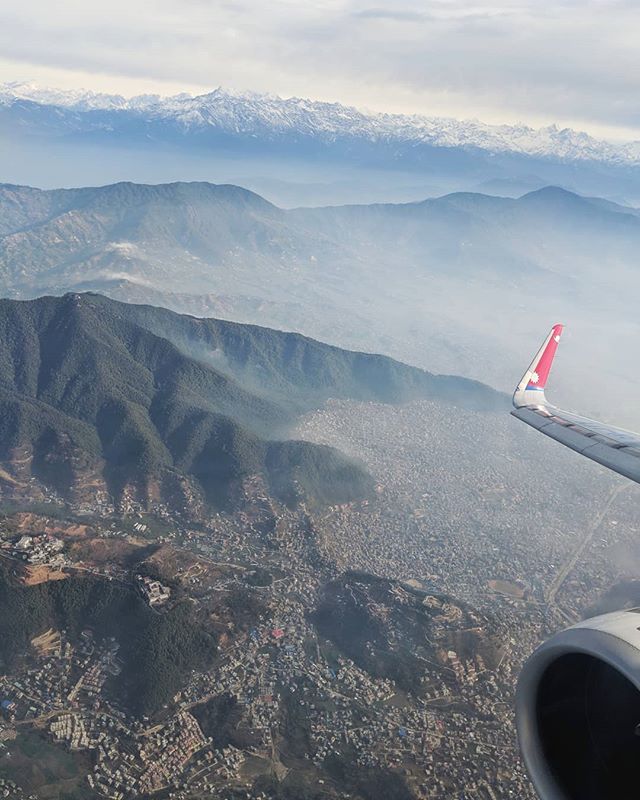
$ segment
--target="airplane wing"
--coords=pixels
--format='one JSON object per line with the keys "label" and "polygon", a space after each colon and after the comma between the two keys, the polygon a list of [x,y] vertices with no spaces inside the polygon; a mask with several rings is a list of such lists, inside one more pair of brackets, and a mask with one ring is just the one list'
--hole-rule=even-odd
{"label": "airplane wing", "polygon": [[514,409],[512,415],[577,452],[635,481],[640,483],[640,435],[562,410],[548,403],[545,396],[546,384],[564,326],[558,323],[551,330],[517,387],[513,396]]}

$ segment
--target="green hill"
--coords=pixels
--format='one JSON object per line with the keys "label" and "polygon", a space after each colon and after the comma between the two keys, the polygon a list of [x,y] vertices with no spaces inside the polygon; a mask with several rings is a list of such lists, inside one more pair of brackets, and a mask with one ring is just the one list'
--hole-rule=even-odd
{"label": "green hill", "polygon": [[328,397],[397,402],[424,396],[488,411],[503,403],[502,396],[485,386],[459,378],[436,376],[383,357],[345,351],[293,334],[214,320],[202,320],[151,307],[121,304],[97,295],[72,295],[60,298],[46,297],[31,301],[0,300],[0,456],[7,472],[20,482],[34,477],[64,495],[87,501],[98,489],[119,501],[127,497],[147,505],[159,502],[182,508],[195,496],[220,509],[239,503],[242,479],[259,474],[271,496],[291,504],[302,498],[319,503],[343,502],[368,494],[372,481],[362,468],[331,448],[286,439],[286,431],[296,414],[321,405]]}
{"label": "green hill", "polygon": [[75,640],[83,628],[90,627],[101,637],[115,637],[120,644],[124,669],[115,687],[121,699],[135,712],[146,713],[157,710],[179,690],[191,670],[204,667],[213,659],[217,646],[213,638],[196,624],[191,604],[183,602],[162,615],[154,612],[132,587],[111,583],[96,577],[76,577],[29,586],[20,585],[12,576],[6,562],[0,562],[0,663],[10,668],[28,650],[30,639],[50,627],[65,630]]}

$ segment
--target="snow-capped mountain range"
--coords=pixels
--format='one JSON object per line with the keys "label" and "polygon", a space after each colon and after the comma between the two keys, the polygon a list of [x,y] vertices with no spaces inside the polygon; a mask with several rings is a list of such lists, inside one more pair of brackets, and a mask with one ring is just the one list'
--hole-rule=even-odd
{"label": "snow-capped mountain range", "polygon": [[474,120],[461,121],[450,118],[364,112],[344,105],[297,98],[284,99],[274,95],[236,92],[220,89],[197,96],[182,94],[172,96],[142,95],[129,98],[83,90],[73,91],[41,87],[33,83],[0,83],[0,109],[10,110],[32,104],[58,112],[57,121],[62,133],[77,130],[109,131],[122,116],[143,122],[176,125],[185,133],[212,130],[242,137],[315,139],[326,143],[353,139],[377,145],[409,145],[482,151],[488,153],[521,155],[567,162],[597,162],[618,166],[640,166],[640,142],[614,143],[594,138],[585,133],[553,125],[537,129],[524,125],[490,125]]}

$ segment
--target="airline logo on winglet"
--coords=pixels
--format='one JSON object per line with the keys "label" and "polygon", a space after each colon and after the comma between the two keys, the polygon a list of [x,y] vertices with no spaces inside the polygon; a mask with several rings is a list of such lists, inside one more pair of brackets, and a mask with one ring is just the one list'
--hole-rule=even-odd
{"label": "airline logo on winglet", "polygon": [[548,338],[543,347],[543,351],[537,363],[534,367],[526,389],[544,389],[546,385],[548,377],[562,334],[564,326],[561,324],[554,325]]}
{"label": "airline logo on winglet", "polygon": [[514,394],[513,401],[516,407],[531,405],[545,405],[546,401],[544,393],[550,371],[564,328],[563,324],[555,324],[541,346],[519,384]]}

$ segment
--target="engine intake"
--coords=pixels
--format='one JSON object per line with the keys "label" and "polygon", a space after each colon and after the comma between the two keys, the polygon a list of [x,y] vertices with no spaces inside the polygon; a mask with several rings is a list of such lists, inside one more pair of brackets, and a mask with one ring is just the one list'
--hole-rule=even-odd
{"label": "engine intake", "polygon": [[529,774],[541,800],[638,800],[640,792],[640,608],[596,617],[557,634],[538,648],[525,665],[519,679],[516,702],[516,717],[521,750]]}

